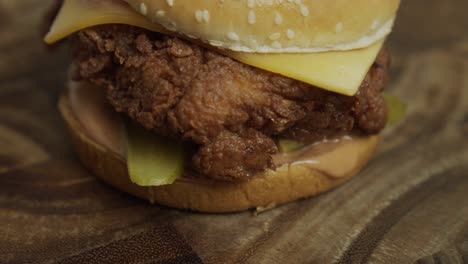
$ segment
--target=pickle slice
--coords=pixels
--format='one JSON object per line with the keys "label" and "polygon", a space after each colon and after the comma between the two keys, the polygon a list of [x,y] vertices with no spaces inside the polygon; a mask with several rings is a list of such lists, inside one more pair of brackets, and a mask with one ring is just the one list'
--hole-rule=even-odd
{"label": "pickle slice", "polygon": [[182,144],[174,140],[156,135],[143,129],[128,121],[125,123],[126,133],[126,143],[128,171],[132,182],[141,186],[158,186],[172,184],[176,179],[182,175],[184,166],[184,158]]}
{"label": "pickle slice", "polygon": [[407,107],[405,103],[400,99],[398,97],[386,94],[384,94],[384,99],[386,102],[388,110],[388,119],[387,124],[390,126],[394,126],[400,122],[404,117],[406,113]]}
{"label": "pickle slice", "polygon": [[278,147],[280,152],[285,153],[294,151],[299,149],[305,146],[305,144],[293,140],[285,139],[279,139],[278,142]]}

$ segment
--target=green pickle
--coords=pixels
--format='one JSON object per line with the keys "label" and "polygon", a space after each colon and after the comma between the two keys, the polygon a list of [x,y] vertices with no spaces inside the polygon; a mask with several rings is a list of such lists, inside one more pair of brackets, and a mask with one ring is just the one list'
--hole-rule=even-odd
{"label": "green pickle", "polygon": [[388,125],[390,126],[394,126],[403,119],[406,113],[407,107],[405,103],[401,101],[398,97],[386,94],[384,94],[384,98],[386,102],[388,110]]}
{"label": "green pickle", "polygon": [[176,179],[182,175],[184,166],[184,154],[182,144],[172,139],[158,136],[139,127],[127,121],[125,125],[126,129],[126,140],[127,156],[128,172],[133,183],[142,186],[158,186],[172,184]]}
{"label": "green pickle", "polygon": [[[386,94],[384,94],[384,98],[386,102],[388,109],[388,120],[387,124],[390,126],[394,126],[403,119],[407,111],[407,107],[405,103],[401,101],[398,97]],[[292,140],[286,139],[278,139],[278,146],[280,153],[286,153],[295,151],[304,147],[305,144]]]}
{"label": "green pickle", "polygon": [[[172,184],[176,179],[182,175],[184,166],[184,151],[181,143],[169,138],[158,136],[139,127],[129,122],[126,122],[126,139],[128,172],[132,181],[136,184],[142,186],[158,186]],[[393,127],[405,116],[406,110],[406,105],[397,97],[386,94],[383,95],[388,107],[388,124]],[[293,152],[304,147],[304,144],[293,140],[285,139],[279,139],[278,142],[279,151],[283,153]]]}
{"label": "green pickle", "polygon": [[278,147],[280,152],[285,153],[294,151],[304,147],[305,146],[304,144],[293,140],[283,139],[279,139],[278,142]]}

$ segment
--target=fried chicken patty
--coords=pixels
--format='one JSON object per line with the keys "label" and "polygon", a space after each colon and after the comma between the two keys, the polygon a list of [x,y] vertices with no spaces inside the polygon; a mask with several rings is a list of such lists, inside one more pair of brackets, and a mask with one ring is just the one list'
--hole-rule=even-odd
{"label": "fried chicken patty", "polygon": [[196,150],[192,158],[192,165],[201,174],[211,178],[231,181],[246,180],[266,169],[275,169],[271,155],[277,153],[276,138],[286,138],[308,143],[346,133],[375,134],[385,127],[387,112],[381,92],[387,80],[388,55],[382,50],[368,73],[357,94],[350,97],[326,91],[293,79],[252,67],[195,44],[176,38],[126,25],[105,25],[79,31],[73,38],[76,70],[74,79],[89,81],[106,90],[108,99],[117,112],[124,113],[147,129],[159,134],[179,138],[194,143]]}

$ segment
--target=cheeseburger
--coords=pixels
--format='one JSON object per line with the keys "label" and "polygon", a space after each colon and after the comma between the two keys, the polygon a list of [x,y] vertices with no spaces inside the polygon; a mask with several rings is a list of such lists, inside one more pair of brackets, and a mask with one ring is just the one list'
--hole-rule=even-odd
{"label": "cheeseburger", "polygon": [[205,212],[226,212],[273,206],[324,192],[351,178],[369,161],[378,141],[378,135],[387,123],[388,109],[382,93],[388,78],[389,56],[383,44],[392,27],[400,0],[124,0],[57,0],[57,9],[45,39],[48,45],[67,38],[73,49],[73,59],[65,92],[60,99],[59,108],[68,127],[77,153],[84,166],[104,181],[121,190],[162,205]]}

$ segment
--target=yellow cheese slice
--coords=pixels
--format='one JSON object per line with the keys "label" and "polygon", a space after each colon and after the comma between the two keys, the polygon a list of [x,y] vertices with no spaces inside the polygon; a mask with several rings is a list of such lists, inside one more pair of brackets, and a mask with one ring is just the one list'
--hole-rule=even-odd
{"label": "yellow cheese slice", "polygon": [[[296,53],[273,54],[247,53],[224,50],[220,52],[234,59],[249,65],[286,76],[330,91],[350,96],[355,94],[376,57],[383,44],[384,40],[380,41],[367,48],[348,51],[337,51],[318,53]],[[79,30],[97,25],[110,24],[127,24],[166,34],[172,34],[158,24],[153,23],[134,10],[121,0],[65,0],[59,13],[45,38],[45,42],[50,44],[60,40]]]}
{"label": "yellow cheese slice", "polygon": [[246,64],[302,81],[329,91],[351,96],[355,94],[359,88],[370,67],[374,61],[383,44],[383,39],[369,48],[350,51],[299,54],[295,53],[277,54],[256,54],[229,52],[227,55]]}

